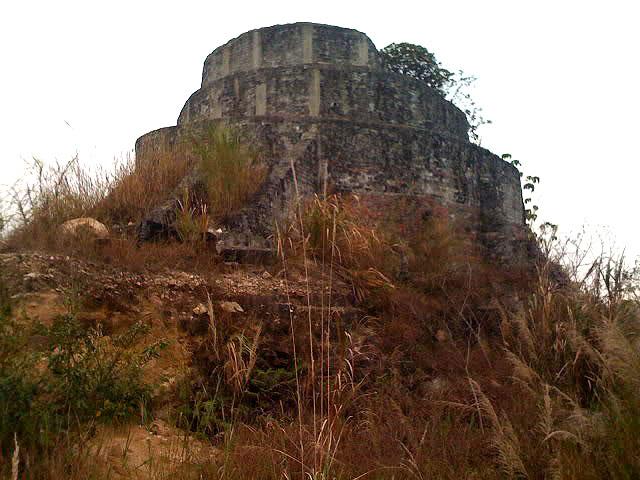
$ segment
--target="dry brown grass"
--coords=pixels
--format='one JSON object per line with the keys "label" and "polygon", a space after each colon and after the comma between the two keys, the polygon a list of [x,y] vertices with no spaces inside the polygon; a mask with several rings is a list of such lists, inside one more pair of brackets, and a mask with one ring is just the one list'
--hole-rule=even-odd
{"label": "dry brown grass", "polygon": [[[208,247],[204,248],[202,243],[186,243],[174,241],[168,242],[149,243],[141,246],[133,239],[115,239],[91,254],[89,258],[125,269],[140,272],[150,271],[157,272],[165,269],[204,272],[215,271],[219,265],[220,261],[215,251]],[[78,255],[77,246],[70,247],[66,252]],[[87,255],[87,250],[82,254]]]}
{"label": "dry brown grass", "polygon": [[[326,199],[315,198],[301,206],[295,222],[278,237],[284,273],[288,263],[303,263],[306,272],[308,262],[316,262],[328,276],[339,275],[353,286],[354,299],[379,317],[366,322],[366,328],[331,323],[329,314],[315,324],[309,319],[309,332],[303,335],[310,344],[298,350],[298,357],[306,369],[302,383],[307,385],[298,401],[298,420],[286,428],[289,449],[284,450],[288,472],[294,479],[307,473],[310,478],[361,478],[427,478],[433,474],[443,478],[458,478],[471,467],[488,473],[493,468],[481,463],[488,450],[477,449],[485,432],[474,432],[473,424],[465,434],[455,430],[456,439],[439,458],[432,453],[441,451],[440,427],[447,431],[449,418],[442,417],[444,424],[427,425],[435,412],[431,400],[416,399],[415,385],[434,377],[424,372],[435,369],[435,357],[444,356],[442,363],[462,374],[468,371],[465,356],[449,349],[439,352],[432,348],[433,325],[429,325],[434,303],[444,303],[461,317],[472,309],[473,301],[461,306],[453,304],[458,297],[480,296],[468,278],[472,255],[462,256],[463,247],[446,223],[433,220],[416,226],[410,235],[401,235],[397,225],[380,223],[356,197],[333,196]],[[450,466],[443,456],[458,453],[458,463]],[[290,333],[294,339],[303,334],[291,324]],[[467,420],[450,417],[459,427]],[[453,260],[465,258],[464,270]],[[322,383],[332,393],[324,397]],[[462,269],[461,280],[453,277]]]}
{"label": "dry brown grass", "polygon": [[[502,336],[479,337],[469,331],[442,342],[425,341],[425,325],[416,323],[414,314],[399,311],[351,325],[312,322],[314,341],[310,347],[305,325],[292,323],[291,340],[297,347],[298,389],[291,389],[291,400],[265,412],[256,420],[242,413],[261,350],[261,337],[269,334],[266,324],[263,331],[256,319],[240,324],[218,316],[210,303],[210,327],[205,342],[220,368],[220,381],[232,391],[235,413],[219,419],[215,393],[199,397],[202,421],[217,421],[215,429],[194,429],[207,434],[223,453],[214,459],[181,466],[183,478],[275,478],[353,479],[566,478],[634,478],[638,470],[640,360],[636,349],[640,325],[637,304],[620,297],[595,298],[589,288],[559,287],[549,278],[547,265],[540,265],[539,275],[521,312],[502,309]],[[421,314],[428,313],[427,306],[407,305]],[[443,288],[452,289],[459,283],[446,281]],[[311,354],[315,361],[315,374],[311,367]]]}
{"label": "dry brown grass", "polygon": [[107,223],[125,223],[139,221],[145,213],[163,203],[176,188],[185,175],[193,168],[194,162],[189,154],[187,146],[183,145],[172,151],[158,151],[152,156],[145,156],[144,161],[137,162],[130,160],[116,165],[109,182],[110,188],[104,198],[99,202],[95,211],[98,218]]}
{"label": "dry brown grass", "polygon": [[15,213],[15,227],[9,234],[7,242],[10,246],[24,245],[28,248],[36,244],[44,246],[54,243],[58,234],[58,227],[66,220],[86,216],[93,211],[109,189],[109,179],[100,174],[95,175],[83,168],[78,159],[74,158],[67,163],[48,166],[35,158],[28,171],[23,184],[15,185],[12,190],[11,206]]}
{"label": "dry brown grass", "polygon": [[16,219],[7,241],[10,246],[24,249],[35,248],[46,249],[59,247],[61,243],[59,226],[67,220],[82,217],[93,217],[110,226],[116,223],[124,226],[139,221],[146,212],[164,201],[191,167],[186,155],[160,151],[155,157],[139,164],[130,159],[115,164],[112,171],[93,171],[84,167],[76,157],[66,164],[47,165],[35,159],[22,184],[14,185],[11,206],[16,213]]}
{"label": "dry brown grass", "polygon": [[373,224],[366,224],[366,214],[360,210],[360,205],[357,197],[333,195],[325,199],[317,197],[306,201],[290,225],[279,232],[279,248],[292,262],[303,262],[305,257],[327,269],[331,269],[352,285],[355,299],[362,302],[373,291],[380,293],[394,288],[393,279],[397,274],[401,263],[401,258],[394,245],[392,237],[384,234]]}
{"label": "dry brown grass", "polygon": [[474,382],[471,386],[480,418],[484,418],[492,427],[490,438],[503,471],[511,476],[527,478],[633,478],[640,472],[638,436],[640,424],[637,420],[640,406],[637,395],[638,369],[637,337],[640,332],[640,317],[637,303],[628,297],[611,295],[607,292],[628,290],[630,284],[620,285],[631,277],[615,274],[618,260],[601,257],[597,261],[602,267],[597,276],[610,286],[602,297],[593,295],[593,285],[589,282],[561,287],[551,279],[552,261],[539,265],[537,281],[525,307],[519,312],[504,313],[501,327],[506,360],[511,364],[514,384],[518,391],[517,403],[503,399],[489,399]]}

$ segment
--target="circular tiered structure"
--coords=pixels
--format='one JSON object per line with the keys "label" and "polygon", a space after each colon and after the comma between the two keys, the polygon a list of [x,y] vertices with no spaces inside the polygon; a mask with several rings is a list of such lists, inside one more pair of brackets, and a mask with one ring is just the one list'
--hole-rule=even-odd
{"label": "circular tiered structure", "polygon": [[409,199],[427,209],[439,206],[463,223],[493,252],[502,256],[515,254],[520,249],[524,231],[523,207],[519,174],[513,166],[469,141],[465,114],[423,82],[385,70],[379,53],[366,34],[350,29],[307,23],[297,23],[259,29],[245,33],[213,51],[205,60],[201,87],[187,101],[178,118],[177,126],[157,130],[141,137],[136,143],[137,161],[143,161],[158,150],[173,149],[183,134],[206,124],[224,122],[243,130],[261,147],[269,167],[268,179],[250,206],[234,220],[232,227],[245,233],[249,240],[268,236],[272,231],[273,221],[287,214],[294,198],[293,177],[295,172],[300,194],[339,192],[358,193],[362,198],[381,208],[400,198]]}

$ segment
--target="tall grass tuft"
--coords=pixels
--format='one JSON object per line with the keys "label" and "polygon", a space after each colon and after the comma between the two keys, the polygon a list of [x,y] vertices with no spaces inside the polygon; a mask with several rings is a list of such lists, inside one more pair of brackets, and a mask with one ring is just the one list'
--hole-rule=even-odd
{"label": "tall grass tuft", "polygon": [[394,288],[392,277],[398,269],[401,260],[395,249],[390,236],[383,235],[379,229],[362,221],[361,212],[358,211],[359,203],[357,196],[342,197],[335,195],[322,199],[317,196],[305,202],[295,220],[282,233],[281,247],[287,249],[287,255],[293,258],[299,257],[306,252],[310,260],[321,265],[330,265],[334,272],[352,285],[355,297],[361,302],[372,291],[382,291]]}
{"label": "tall grass tuft", "polygon": [[204,132],[192,136],[190,141],[192,150],[204,175],[208,193],[209,213],[216,222],[222,222],[242,208],[251,197],[260,189],[267,174],[266,165],[262,162],[258,153],[249,143],[245,142],[237,131],[229,127],[223,125],[219,126],[209,126]]}
{"label": "tall grass tuft", "polygon": [[514,315],[503,314],[502,331],[506,357],[512,365],[514,377],[521,389],[521,399],[536,413],[525,419],[512,413],[514,440],[523,447],[523,464],[530,477],[541,478],[542,473],[554,478],[600,478],[629,479],[640,475],[640,421],[640,403],[638,395],[640,363],[637,338],[640,333],[640,310],[636,301],[620,292],[630,292],[637,287],[629,283],[633,277],[622,271],[620,258],[599,256],[591,272],[570,284],[562,286],[555,282],[550,272],[555,268],[550,260],[538,266],[538,280],[525,309]]}
{"label": "tall grass tuft", "polygon": [[133,160],[129,158],[114,165],[113,172],[109,174],[108,191],[104,197],[97,205],[96,214],[98,218],[107,223],[123,223],[139,221],[145,213],[163,203],[174,191],[184,177],[194,167],[194,161],[190,155],[188,146],[183,142],[171,151],[161,150],[145,156],[142,160]]}

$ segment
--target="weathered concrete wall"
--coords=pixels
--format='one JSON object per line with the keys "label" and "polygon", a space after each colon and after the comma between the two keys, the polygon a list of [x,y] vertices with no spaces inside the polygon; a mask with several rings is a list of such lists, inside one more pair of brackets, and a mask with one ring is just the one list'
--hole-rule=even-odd
{"label": "weathered concrete wall", "polygon": [[136,158],[152,157],[160,153],[167,152],[173,152],[177,148],[178,134],[178,127],[165,127],[150,132],[138,138],[135,144]]}
{"label": "weathered concrete wall", "polygon": [[202,87],[188,99],[178,118],[178,126],[152,132],[140,138],[135,147],[140,160],[155,149],[179,144],[186,133],[211,123],[222,122],[236,126],[261,149],[269,167],[268,178],[251,204],[232,221],[231,228],[248,233],[247,238],[265,237],[272,233],[274,220],[288,216],[293,200],[293,166],[302,193],[353,192],[380,199],[411,198],[416,201],[441,205],[451,217],[463,222],[470,232],[501,258],[517,256],[523,251],[524,219],[519,173],[515,168],[488,151],[470,143],[467,136],[468,124],[463,113],[421,82],[383,70],[378,52],[365,34],[349,29],[303,23],[271,27],[246,33],[215,50],[205,61]]}

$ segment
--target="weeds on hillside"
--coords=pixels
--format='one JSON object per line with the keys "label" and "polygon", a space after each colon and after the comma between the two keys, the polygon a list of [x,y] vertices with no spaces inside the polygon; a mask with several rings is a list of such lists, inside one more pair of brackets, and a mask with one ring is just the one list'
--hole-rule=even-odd
{"label": "weeds on hillside", "polygon": [[186,157],[175,154],[158,153],[155,160],[138,164],[131,158],[115,164],[112,171],[102,170],[92,171],[82,165],[77,157],[64,164],[45,165],[42,161],[35,159],[25,175],[24,181],[13,186],[8,208],[14,212],[11,230],[8,234],[8,243],[21,248],[41,248],[54,249],[61,243],[60,225],[70,219],[82,217],[93,217],[111,226],[115,223],[125,225],[129,222],[138,222],[144,213],[163,202],[190,168]]}
{"label": "weeds on hillside", "polygon": [[146,155],[144,159],[140,161],[129,159],[114,165],[113,171],[109,176],[109,187],[103,198],[98,204],[95,214],[100,220],[108,224],[120,223],[125,225],[129,222],[137,223],[145,213],[162,204],[175,190],[181,181],[194,166],[194,162],[190,154],[188,146],[184,142],[171,151],[161,150],[152,155]]}
{"label": "weeds on hillside", "polygon": [[13,185],[10,206],[15,212],[15,226],[8,239],[14,243],[31,245],[35,242],[39,242],[43,245],[50,245],[55,243],[59,227],[63,222],[72,218],[83,217],[94,211],[108,190],[111,180],[100,172],[93,174],[81,166],[79,158],[75,157],[66,163],[56,163],[47,167],[42,161],[34,158],[27,171],[25,183]]}
{"label": "weeds on hillside", "polygon": [[520,406],[489,398],[472,378],[469,382],[474,401],[468,406],[477,411],[479,423],[484,421],[496,462],[507,477],[580,479],[587,478],[629,479],[639,476],[640,399],[638,394],[640,359],[637,341],[640,330],[640,307],[630,295],[621,293],[635,290],[632,273],[622,267],[622,259],[603,255],[595,259],[589,272],[579,279],[573,277],[568,285],[559,285],[552,274],[558,267],[551,258],[539,264],[537,281],[524,308],[516,313],[503,311],[501,328],[505,357],[511,365]]}
{"label": "weeds on hillside", "polygon": [[[295,219],[283,235],[278,230],[278,249],[287,286],[289,254],[296,256],[296,248],[300,248],[307,282],[307,328],[305,334],[309,345],[302,348],[296,346],[297,337],[294,319],[290,313],[290,336],[296,375],[297,435],[290,438],[295,448],[291,453],[279,452],[298,463],[294,471],[311,478],[325,478],[331,474],[344,429],[349,422],[347,411],[363,382],[356,379],[356,357],[363,353],[347,347],[346,339],[351,341],[352,337],[342,326],[332,309],[333,274],[341,274],[351,282],[356,297],[362,299],[365,292],[372,289],[393,288],[389,280],[370,264],[374,249],[386,246],[376,237],[374,229],[367,229],[355,222],[342,206],[339,197],[334,196],[327,200],[321,200],[317,197],[304,207],[300,197],[293,163],[297,208]],[[309,261],[321,261],[323,283],[321,291],[321,309],[318,327],[311,310],[311,293],[309,285]],[[304,390],[301,378],[297,373],[299,365],[305,365]],[[328,269],[328,283],[325,273]]]}
{"label": "weeds on hillside", "polygon": [[[405,366],[413,361],[409,352],[414,348],[404,339],[396,341],[387,352],[385,334],[392,323],[401,336],[406,329],[421,329],[415,317],[421,313],[404,303],[401,323],[397,322],[399,310],[389,311],[390,304],[399,305],[398,291],[405,292],[412,289],[410,267],[427,273],[429,265],[438,265],[442,277],[450,278],[438,261],[445,263],[457,254],[457,246],[445,234],[448,228],[435,229],[436,222],[422,222],[415,229],[420,234],[431,235],[431,242],[424,246],[417,235],[401,235],[399,225],[371,222],[372,217],[357,197],[332,196],[326,199],[317,198],[300,205],[294,222],[277,236],[285,280],[290,266],[302,262],[308,278],[309,263],[315,263],[321,270],[326,283],[321,296],[322,314],[317,318],[309,314],[306,327],[296,326],[292,318],[290,325],[292,349],[296,364],[304,365],[304,376],[297,380],[297,418],[287,430],[290,446],[285,457],[295,462],[287,467],[293,476],[306,475],[312,478],[350,478],[368,474],[378,476],[387,474],[403,478],[403,474],[415,474],[416,450],[422,450],[422,439],[412,453],[400,438],[389,437],[379,443],[389,448],[389,440],[395,447],[396,459],[410,455],[406,463],[381,465],[380,459],[387,457],[377,450],[378,460],[371,462],[360,458],[356,468],[349,457],[360,447],[366,450],[371,439],[387,435],[380,417],[374,419],[370,415],[384,397],[371,393],[382,387],[374,377],[384,378],[395,368],[397,356]],[[331,296],[333,274],[352,284],[355,299],[379,318],[369,318],[360,324],[347,326],[334,317]],[[418,342],[431,343],[427,327],[420,335]],[[403,390],[397,377],[393,383],[392,390]],[[297,345],[297,338],[303,335],[309,345]],[[398,351],[398,345],[407,345],[407,351],[404,355]],[[415,291],[417,297],[428,292]],[[422,250],[412,248],[419,245]]]}
{"label": "weeds on hillside", "polygon": [[336,194],[325,199],[316,196],[304,204],[296,215],[295,220],[278,232],[278,246],[281,254],[295,261],[307,256],[309,260],[329,270],[346,280],[352,285],[355,298],[362,302],[371,291],[380,292],[394,288],[393,280],[400,266],[401,260],[390,236],[385,236],[373,225],[366,225],[360,221],[362,212],[358,212],[358,198],[354,196],[343,198]]}
{"label": "weeds on hillside", "polygon": [[[585,292],[575,291],[568,293],[569,304],[564,312],[542,309],[529,309],[525,324],[549,341],[534,344],[533,349],[513,354],[514,365],[522,367],[515,373],[534,374],[528,378],[529,387],[544,400],[553,429],[545,433],[551,455],[556,455],[554,462],[567,478],[583,478],[587,476],[617,478],[632,478],[640,474],[640,464],[638,460],[640,425],[637,420],[640,414],[640,403],[637,394],[639,361],[637,339],[640,332],[640,310],[637,303],[627,298],[609,293],[604,297],[593,297],[591,288]],[[615,274],[619,260],[599,258],[599,278],[610,286],[607,292],[625,290],[628,286],[621,275]],[[547,288],[537,292],[533,299],[547,299],[547,305],[558,295]],[[553,355],[546,363],[530,361],[544,356],[543,349],[546,345]],[[527,330],[523,328],[519,338],[527,335]]]}
{"label": "weeds on hillside", "polygon": [[[326,291],[324,316],[290,320],[291,368],[279,376],[276,371],[265,371],[262,346],[269,329],[253,319],[234,323],[208,301],[208,332],[196,357],[209,376],[207,382],[184,384],[188,409],[183,409],[183,424],[221,447],[220,456],[198,465],[184,463],[180,467],[185,478],[312,478],[520,478],[544,479],[549,478],[636,478],[638,471],[640,401],[638,397],[640,362],[637,346],[640,318],[629,274],[617,274],[617,259],[599,258],[588,282],[557,281],[551,260],[540,263],[526,301],[517,309],[501,308],[499,335],[482,339],[470,332],[433,345],[422,338],[413,343],[401,338],[391,342],[383,336],[391,332],[386,323],[408,330],[409,323],[398,323],[399,311],[381,311],[379,317],[347,325],[332,316]],[[442,287],[422,291],[435,296],[440,288],[453,290],[459,283],[446,281]],[[595,277],[610,289],[593,290]],[[328,253],[327,270],[337,260]],[[296,259],[284,256],[283,269]],[[21,452],[30,450],[19,437]],[[7,456],[14,447],[10,438]],[[418,322],[416,332],[426,327]],[[148,478],[163,478],[158,472]],[[614,296],[606,292],[628,292]]]}
{"label": "weeds on hillside", "polygon": [[[452,309],[442,311],[445,321],[470,325],[439,345],[430,344],[424,334],[425,324],[415,323],[414,313],[381,309],[378,318],[368,324],[365,332],[330,321],[331,304],[327,298],[325,316],[309,318],[307,327],[291,319],[290,334],[296,371],[295,405],[281,417],[253,427],[233,426],[234,439],[225,460],[225,476],[236,478],[346,478],[463,478],[475,475],[480,478],[635,478],[638,473],[638,361],[637,342],[640,325],[639,308],[632,295],[632,275],[625,273],[620,260],[600,257],[584,283],[558,276],[558,265],[547,254],[528,289],[518,292],[526,298],[520,309],[498,303],[499,336],[473,329],[474,301],[486,292],[476,283],[456,280],[456,247],[447,242],[446,230],[431,229],[423,235],[433,236],[429,245],[422,239],[412,244],[455,260],[444,272],[432,256],[422,267],[418,263],[405,279],[393,277],[395,289],[421,295],[424,302],[434,298],[452,303]],[[298,247],[308,262],[319,261],[331,276],[332,268],[358,267],[348,259],[361,229],[339,229],[348,224],[334,203],[325,215],[319,199],[302,219],[299,236],[281,236],[281,253],[285,280]],[[410,329],[407,318],[413,318],[416,332],[421,331],[414,344],[399,336],[398,329]],[[244,456],[242,445],[251,445],[251,460]],[[397,335],[393,342],[383,338],[388,334]]]}
{"label": "weeds on hillside", "polygon": [[433,334],[438,327],[462,334],[471,332],[477,335],[479,327],[488,330],[494,318],[487,318],[487,310],[482,310],[509,280],[502,269],[493,267],[486,263],[477,247],[443,214],[417,211],[415,205],[400,203],[388,208],[392,212],[382,218],[356,196],[343,196],[334,195],[325,199],[315,198],[304,203],[294,222],[279,231],[279,247],[282,253],[301,264],[301,257],[308,256],[309,261],[321,266],[322,270],[330,270],[352,285],[355,300],[374,314],[399,319],[403,317],[415,324],[417,316],[422,322],[426,314],[434,320],[424,330]]}
{"label": "weeds on hillside", "polygon": [[[509,277],[481,262],[451,225],[438,216],[421,217],[409,230],[379,221],[365,224],[360,201],[336,196],[301,204],[294,223],[278,236],[282,281],[288,292],[291,270],[305,268],[308,308],[318,296],[321,307],[297,318],[289,311],[287,338],[277,339],[290,345],[278,368],[271,368],[264,344],[275,339],[268,323],[253,317],[237,323],[208,303],[208,330],[193,357],[199,378],[188,378],[180,388],[183,403],[176,415],[177,423],[222,447],[222,455],[203,465],[182,464],[185,477],[232,478],[533,478],[636,478],[639,474],[640,387],[640,310],[637,299],[637,272],[627,270],[622,259],[603,255],[581,268],[560,269],[551,244],[556,234],[538,237],[542,247],[535,275],[509,285]],[[28,322],[12,311],[0,280],[0,439],[3,460],[11,458],[20,446],[18,468],[41,468],[37,458],[48,458],[49,478],[73,474],[87,479],[92,455],[78,446],[99,420],[121,420],[134,415],[150,394],[139,370],[162,346],[142,350],[135,345],[145,329],[140,324],[121,337],[106,337],[99,329],[81,329],[71,312],[49,328]],[[65,181],[53,181],[42,191],[54,193],[34,202],[52,223],[67,215],[56,199],[69,197],[70,212],[85,214],[101,202],[76,200],[92,189],[67,189]],[[349,283],[366,317],[347,325],[333,306],[333,284],[337,275]],[[181,204],[184,216],[183,239],[188,244],[212,213],[196,206],[186,194]],[[153,254],[189,260],[181,242]],[[134,264],[127,246],[114,243],[104,248]],[[308,282],[313,267],[325,283],[314,293]],[[85,452],[87,464],[74,460],[73,455]],[[238,193],[223,186],[221,190],[230,199]],[[33,209],[24,209],[24,217],[33,219]],[[235,147],[221,156],[231,159]],[[64,450],[52,444],[62,438]],[[9,471],[11,462],[3,462],[4,473]],[[144,250],[166,248],[155,244]],[[163,478],[160,471],[148,477]]]}

